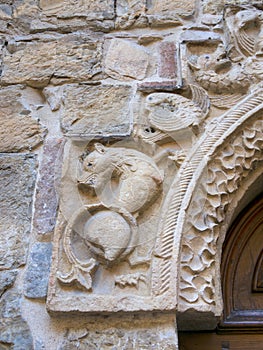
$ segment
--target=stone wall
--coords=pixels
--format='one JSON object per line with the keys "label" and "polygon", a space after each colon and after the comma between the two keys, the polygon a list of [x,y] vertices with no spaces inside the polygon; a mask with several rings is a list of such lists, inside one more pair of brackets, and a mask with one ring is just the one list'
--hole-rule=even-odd
{"label": "stone wall", "polygon": [[[250,177],[242,171],[252,164],[256,172],[262,164],[262,135],[257,130],[262,130],[262,121],[256,113],[261,110],[262,50],[262,1],[230,0],[211,1],[167,0],[78,0],[2,0],[0,6],[0,179],[0,348],[20,350],[107,349],[178,349],[176,311],[187,315],[181,322],[186,329],[188,320],[200,313],[200,327],[197,320],[190,328],[213,328],[222,312],[219,271],[220,249],[216,252],[221,220],[216,221],[227,208],[223,198],[236,191],[227,180],[220,195],[215,195],[219,190],[209,176],[221,169],[226,179],[232,171],[241,179]],[[133,197],[121,207],[103,197],[103,208],[123,216],[133,229],[140,232],[139,242],[132,247],[122,246],[117,258],[110,236],[102,242],[103,252],[99,252],[91,234],[87,239],[94,264],[90,271],[75,253],[86,254],[82,247],[84,238],[69,236],[69,242],[62,238],[69,224],[80,220],[81,213],[71,222],[72,214],[84,206],[95,217],[102,209],[86,189],[77,189],[78,168],[85,164],[89,146],[96,147],[98,141],[111,150],[117,146],[121,157],[138,158],[136,166],[148,176],[147,181],[139,174],[137,180],[144,185],[139,187],[132,181]],[[229,171],[226,143],[235,143],[231,152],[240,156]],[[102,291],[104,281],[107,290],[112,282],[116,288],[116,295]],[[214,189],[200,193],[198,189],[204,183]],[[200,203],[209,215],[201,220]],[[60,266],[73,266],[72,276]],[[135,164],[126,163],[125,167],[134,172]],[[202,162],[203,167],[198,174],[194,172]],[[96,267],[101,275],[93,278]],[[235,144],[244,142],[242,149]],[[82,285],[72,291],[74,284]],[[245,124],[247,133],[241,133]],[[132,155],[124,153],[133,149]]]}

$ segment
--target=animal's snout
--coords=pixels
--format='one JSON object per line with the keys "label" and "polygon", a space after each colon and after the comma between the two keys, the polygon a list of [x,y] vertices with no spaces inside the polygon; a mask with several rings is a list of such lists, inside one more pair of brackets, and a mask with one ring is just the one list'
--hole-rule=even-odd
{"label": "animal's snout", "polygon": [[96,178],[94,174],[90,175],[85,174],[81,175],[77,180],[77,183],[80,185],[86,185],[91,186],[95,185],[95,182]]}

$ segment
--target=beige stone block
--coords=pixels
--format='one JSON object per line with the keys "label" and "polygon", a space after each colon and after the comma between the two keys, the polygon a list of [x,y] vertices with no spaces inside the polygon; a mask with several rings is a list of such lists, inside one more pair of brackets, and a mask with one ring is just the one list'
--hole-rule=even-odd
{"label": "beige stone block", "polygon": [[195,1],[191,0],[152,0],[150,6],[149,4],[147,13],[153,15],[165,15],[163,14],[169,15],[172,13],[177,13],[181,15],[189,15],[193,13],[195,9]]}
{"label": "beige stone block", "polygon": [[30,17],[35,17],[39,14],[38,0],[22,0],[20,1],[14,1],[12,2],[13,12],[13,16],[15,19],[24,17],[28,19]]}
{"label": "beige stone block", "polygon": [[135,317],[132,319],[121,319],[121,316],[115,321],[111,320],[108,324],[101,318],[92,324],[86,325],[83,327],[67,329],[64,337],[64,341],[57,350],[74,349],[78,347],[81,349],[141,349],[139,350],[148,349],[155,350],[159,349],[166,350],[178,350],[178,343],[176,331],[176,322],[173,316],[158,314],[158,317]]}
{"label": "beige stone block", "polygon": [[1,125],[0,132],[0,152],[15,152],[31,150],[42,142],[45,135],[45,129],[41,126],[39,122],[30,115],[31,111],[22,104],[22,91],[20,87],[8,87],[0,89],[0,121]]}
{"label": "beige stone block", "polygon": [[0,175],[1,179],[0,200],[0,253],[1,269],[6,270],[24,265],[26,261],[26,254],[28,246],[31,222],[31,209],[32,199],[36,174],[36,157],[28,154],[10,155],[2,154],[0,157]]}
{"label": "beige stone block", "polygon": [[4,67],[2,75],[1,82],[5,84],[24,83],[34,87],[42,87],[47,85],[51,80],[53,84],[59,84],[63,82],[72,82],[89,80],[102,71],[101,66],[101,44],[86,37],[74,35],[53,37],[42,40],[33,40],[26,43],[16,42],[9,49],[4,51],[3,63]]}
{"label": "beige stone block", "polygon": [[[215,15],[219,14],[223,12],[224,5],[226,4],[226,0],[220,0],[216,1],[210,0],[205,0],[202,4],[203,8],[203,12],[205,13],[209,13],[210,14]],[[228,1],[229,3],[232,2],[233,4],[233,1]],[[237,2],[241,2],[239,1],[234,1]]]}
{"label": "beige stone block", "polygon": [[131,120],[130,107],[131,96],[132,92],[131,87],[120,85],[100,85],[96,86],[72,84],[63,87],[62,91],[61,126],[64,132],[71,135],[89,136],[90,135],[120,135],[129,133]]}
{"label": "beige stone block", "polygon": [[203,13],[207,13],[215,15],[222,14],[225,6],[239,6],[258,5],[262,5],[262,1],[260,0],[252,0],[254,1],[246,0],[220,0],[216,1],[210,0],[206,0],[202,2],[203,12]]}
{"label": "beige stone block", "polygon": [[118,16],[120,16],[129,13],[138,13],[136,14],[142,13],[145,11],[146,7],[146,0],[118,0],[117,2],[116,11]]}
{"label": "beige stone block", "polygon": [[110,43],[106,56],[105,63],[105,72],[112,77],[119,79],[135,79],[140,80],[144,79],[147,75],[147,70],[149,66],[149,62],[150,58],[148,52],[142,47],[128,40],[120,39],[113,39]]}
{"label": "beige stone block", "polygon": [[110,0],[97,0],[93,1],[87,0],[76,1],[54,0],[40,0],[39,3],[40,8],[43,10],[44,14],[49,15],[54,15],[61,18],[65,17],[82,16],[87,16],[96,19],[99,17],[106,19],[113,18],[114,14],[114,1]]}

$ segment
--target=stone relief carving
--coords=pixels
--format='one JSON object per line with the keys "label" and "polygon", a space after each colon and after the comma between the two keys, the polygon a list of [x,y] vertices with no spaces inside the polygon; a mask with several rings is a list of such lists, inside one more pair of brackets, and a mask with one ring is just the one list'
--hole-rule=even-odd
{"label": "stone relief carving", "polygon": [[[197,134],[200,126],[209,112],[210,107],[210,103],[208,95],[204,89],[198,86],[189,84],[190,98],[180,94],[170,93],[153,93],[148,95],[145,101],[146,119],[142,122],[137,131],[137,136],[146,142],[151,143],[157,143],[162,140],[170,139],[174,142],[182,133],[189,134]],[[179,165],[185,156],[184,152],[182,150],[172,151],[173,160],[178,161]]]}
{"label": "stone relief carving", "polygon": [[[207,160],[209,159],[218,145],[238,126],[242,123],[241,120],[246,120],[263,106],[262,89],[259,88],[241,103],[226,113],[213,123],[204,135],[200,139],[190,154],[183,163],[176,177],[166,198],[165,210],[162,214],[155,249],[155,263],[157,267],[153,276],[153,290],[156,295],[164,295],[170,290],[172,283],[175,283],[173,274],[176,269],[172,256],[178,254],[177,237],[181,237],[183,232],[187,238],[189,232],[189,241],[186,251],[182,254],[191,259],[184,262],[185,269],[192,277],[197,275],[191,274],[191,264],[193,265],[200,260],[199,256],[200,252],[199,250],[192,262],[192,256],[187,254],[187,248],[194,246],[201,247],[202,254],[204,245],[197,244],[200,239],[198,234],[194,237],[188,225],[185,224],[186,217],[191,216],[191,211],[184,209],[189,207],[189,201],[193,194],[192,192],[194,188],[200,188],[196,182],[199,176],[197,172],[202,172],[206,167]],[[256,145],[252,143],[251,148],[248,152],[253,161],[254,152],[256,152],[262,141],[260,134],[252,132],[253,137],[256,137]],[[201,211],[200,216],[203,212],[203,199],[198,197],[199,191],[195,203]],[[213,301],[210,287],[204,290],[203,297],[208,301],[210,295],[210,300]],[[206,262],[213,253],[213,250],[204,249],[203,258]],[[190,296],[186,296],[190,289],[186,288],[182,293],[184,300],[188,299],[190,302]],[[217,206],[221,209],[220,197],[215,188]],[[209,223],[207,229],[211,228],[215,225],[214,221]],[[229,177],[233,181],[234,171],[231,171]],[[262,124],[256,125],[262,133]],[[214,213],[213,220],[216,220],[218,213]],[[209,280],[213,274],[208,274]],[[195,213],[192,221],[196,219]],[[196,293],[199,293],[197,286]],[[240,177],[240,172],[236,175]],[[214,263],[210,259],[210,264]],[[209,237],[213,236],[211,232]],[[240,160],[241,156],[236,159]],[[192,241],[196,237],[196,241]]]}
{"label": "stone relief carving", "polygon": [[221,109],[227,109],[232,107],[248,93],[251,85],[259,83],[262,79],[263,64],[262,45],[262,11],[252,6],[244,8],[239,6],[226,6],[224,13],[223,33],[217,36],[213,31],[202,34],[193,31],[193,35],[183,36],[183,45],[186,45],[186,58],[182,61],[188,63],[184,70],[189,70],[188,80],[192,80],[206,90],[214,107]]}
{"label": "stone relief carving", "polygon": [[[92,196],[96,198],[96,203],[86,205],[78,211],[69,222],[64,232],[63,247],[66,255],[72,267],[67,275],[58,272],[58,279],[65,284],[76,283],[88,290],[92,290],[92,275],[99,263],[109,267],[125,259],[127,255],[133,251],[138,243],[138,229],[137,218],[154,200],[162,190],[163,175],[152,158],[136,150],[117,147],[106,147],[99,143],[95,143],[94,150],[84,157],[77,183],[80,188],[92,190]],[[80,231],[80,235],[91,254],[91,258],[84,261],[78,259],[72,248],[72,234],[74,230]],[[130,285],[137,285],[142,275],[137,273],[128,277],[116,278],[116,284],[121,286]],[[84,222],[82,229],[77,228],[80,221]]]}
{"label": "stone relief carving", "polygon": [[185,227],[190,234],[185,236],[182,243],[181,275],[180,288],[180,296],[186,308],[191,304],[215,304],[215,291],[216,285],[215,276],[217,248],[217,242],[221,231],[221,227],[224,223],[227,210],[236,192],[240,187],[245,178],[259,166],[259,162],[263,160],[263,117],[246,126],[229,142],[226,142],[226,146],[215,155],[208,166],[207,173],[202,176],[199,181],[199,191],[194,192],[187,214],[187,220]]}
{"label": "stone relief carving", "polygon": [[[260,83],[262,71],[261,41],[262,11],[254,7],[245,10],[237,6],[228,6],[225,11],[221,29],[200,27],[195,33],[196,40],[191,37],[192,27],[182,35],[182,50],[184,86],[177,87],[176,93],[158,92],[140,95],[143,111],[136,121],[130,142],[112,141],[111,146],[92,141],[86,149],[83,143],[69,140],[68,152],[64,157],[70,157],[69,165],[64,169],[70,178],[64,181],[70,187],[62,186],[62,196],[65,203],[73,208],[71,215],[64,213],[62,204],[57,222],[52,275],[49,291],[48,308],[52,311],[79,311],[83,312],[108,311],[171,310],[177,307],[176,295],[179,266],[177,259],[181,251],[180,299],[186,309],[200,305],[205,309],[215,304],[215,282],[213,278],[215,270],[216,243],[227,205],[238,188],[238,183],[249,174],[262,154],[262,120],[254,122],[253,115],[263,108],[263,91]],[[232,144],[225,141],[232,137]]]}
{"label": "stone relief carving", "polygon": [[[235,193],[240,187],[243,180],[253,171],[259,166],[259,161],[262,161],[262,132],[263,128],[262,119],[261,117],[250,126],[244,126],[244,128],[235,139],[213,158],[214,160],[208,168],[208,173],[199,180],[199,192],[195,191],[191,204],[187,213],[188,219],[184,227],[191,231],[191,236],[186,236],[183,242],[181,285],[180,297],[184,300],[184,304],[187,309],[185,301],[190,304],[214,303],[215,285],[215,264],[217,251],[216,245],[220,232],[220,227],[223,225],[227,209]],[[256,94],[253,94],[235,109],[244,114],[249,112],[253,115],[257,110],[262,109],[261,89],[259,89]],[[202,276],[202,283],[203,287],[201,290],[196,284],[201,281],[196,276],[201,274]],[[200,208],[200,202],[205,204]]]}
{"label": "stone relief carving", "polygon": [[[50,310],[57,309],[71,311],[77,308],[85,312],[94,311],[94,300],[101,300],[96,306],[100,311],[122,309],[132,310],[139,308],[138,303],[130,301],[122,301],[125,294],[132,300],[140,297],[139,304],[144,304],[144,308],[154,309],[154,302],[151,296],[150,285],[151,273],[150,262],[156,234],[157,223],[159,218],[158,212],[162,204],[162,199],[169,187],[169,182],[177,168],[174,161],[168,158],[173,153],[171,149],[162,148],[152,157],[148,143],[139,150],[138,145],[133,141],[129,144],[120,141],[115,144],[107,146],[97,142],[91,142],[86,151],[78,145],[69,141],[69,153],[65,155],[65,159],[71,154],[70,165],[65,165],[64,183],[70,185],[70,191],[63,185],[61,196],[61,209],[56,228],[57,243],[55,249],[55,260],[52,273],[54,277],[49,289],[48,306]],[[78,292],[83,298],[82,302],[64,300],[63,295],[68,292],[71,297]],[[63,211],[63,203],[74,208],[70,218]],[[112,298],[113,302],[109,305],[108,297]],[[142,297],[146,297],[147,301],[143,301]],[[77,167],[78,171],[72,174]]]}
{"label": "stone relief carving", "polygon": [[[95,143],[95,150],[85,157],[83,164],[83,170],[81,175],[78,180],[78,183],[92,188],[95,190],[96,195],[106,207],[115,207],[119,210],[125,211],[139,215],[154,199],[161,189],[161,185],[163,181],[163,176],[153,159],[142,153],[133,149],[129,149],[114,147],[105,147],[101,144]],[[112,185],[115,179],[117,180],[116,191],[113,190]]]}

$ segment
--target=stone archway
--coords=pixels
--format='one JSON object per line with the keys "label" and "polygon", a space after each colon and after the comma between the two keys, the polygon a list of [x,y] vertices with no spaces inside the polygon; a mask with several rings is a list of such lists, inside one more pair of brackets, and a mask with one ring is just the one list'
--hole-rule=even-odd
{"label": "stone archway", "polygon": [[[244,197],[250,186],[261,178],[263,167],[263,128],[261,88],[253,93],[222,117],[217,123],[215,130],[222,130],[222,135],[217,139],[214,133],[208,130],[203,140],[210,137],[210,143],[215,142],[203,159],[193,178],[193,189],[188,191],[188,199],[181,211],[183,219],[181,230],[182,239],[181,241],[178,297],[179,303],[178,309],[180,314],[179,321],[184,328],[187,320],[187,328],[202,329],[214,328],[223,310],[221,291],[220,266],[222,246],[226,232],[235,214],[239,201]],[[189,317],[198,316],[198,322],[189,322]],[[223,129],[229,122],[229,128]],[[259,185],[256,191],[261,191]]]}
{"label": "stone archway", "polygon": [[[215,328],[222,311],[222,303],[220,281],[220,267],[221,249],[223,240],[239,199],[243,197],[249,185],[259,177],[263,168],[262,142],[263,138],[263,121],[261,113],[263,106],[262,88],[260,86],[233,108],[211,123],[203,136],[183,164],[176,178],[166,199],[166,210],[162,232],[157,240],[153,265],[153,290],[156,295],[169,297],[174,299],[175,288],[178,284],[178,301],[179,323],[183,328],[187,322],[187,327],[195,329]],[[198,322],[188,322],[198,315]]]}

